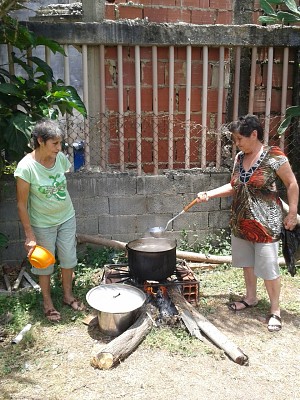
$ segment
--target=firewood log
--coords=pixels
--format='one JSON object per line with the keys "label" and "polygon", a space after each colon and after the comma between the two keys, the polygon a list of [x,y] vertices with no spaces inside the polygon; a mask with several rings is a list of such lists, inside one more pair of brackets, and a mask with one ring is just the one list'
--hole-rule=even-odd
{"label": "firewood log", "polygon": [[176,288],[168,288],[168,293],[171,299],[177,308],[178,308],[179,314],[184,313],[186,309],[194,320],[202,332],[214,343],[220,348],[224,350],[227,355],[234,361],[238,364],[242,365],[246,365],[248,362],[248,357],[228,338],[221,332],[209,321],[194,308],[182,295]]}
{"label": "firewood log", "polygon": [[143,340],[150,331],[153,323],[151,318],[147,314],[146,307],[134,324],[130,327],[123,333],[114,339],[108,344],[95,356],[91,360],[91,365],[95,368],[106,370],[111,368],[123,360],[133,352]]}
{"label": "firewood log", "polygon": [[[212,263],[216,264],[231,263],[233,258],[230,256],[221,256],[191,252],[176,250],[176,257],[179,259],[183,259],[188,261],[197,262],[205,262],[210,264]],[[117,241],[110,239],[106,239],[95,235],[77,234],[77,241],[80,245],[80,243],[88,243],[124,250],[126,249],[126,243],[124,242]],[[279,265],[285,265],[285,261],[283,257],[279,257]]]}

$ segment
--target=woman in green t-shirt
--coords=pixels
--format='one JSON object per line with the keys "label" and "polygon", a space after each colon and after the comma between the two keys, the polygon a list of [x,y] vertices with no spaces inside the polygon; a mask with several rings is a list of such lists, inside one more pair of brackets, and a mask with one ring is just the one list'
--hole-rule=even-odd
{"label": "woman in green t-shirt", "polygon": [[[74,269],[77,264],[76,247],[76,228],[75,211],[69,194],[67,190],[67,184],[65,174],[69,169],[71,165],[68,159],[61,151],[61,146],[63,134],[57,123],[51,120],[42,120],[36,124],[32,134],[33,138],[34,150],[23,158],[19,163],[14,174],[17,181],[17,204],[19,216],[25,233],[25,248],[29,257],[37,244],[46,248],[54,254],[56,253],[60,263],[64,296],[63,302],[77,311],[83,311],[84,304],[74,297],[72,290],[72,284]],[[32,268],[32,273],[38,275],[43,298],[44,313],[47,319],[52,322],[60,322],[61,316],[54,306],[51,298],[50,277],[54,270],[54,264],[44,269]]]}

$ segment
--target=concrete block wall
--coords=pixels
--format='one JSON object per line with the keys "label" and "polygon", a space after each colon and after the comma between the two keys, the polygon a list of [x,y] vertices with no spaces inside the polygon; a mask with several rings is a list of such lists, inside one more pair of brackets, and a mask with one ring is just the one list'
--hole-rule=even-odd
{"label": "concrete block wall", "polygon": [[[208,190],[227,183],[229,179],[229,173],[202,172],[199,170],[171,171],[159,176],[139,176],[128,173],[68,173],[68,188],[76,210],[77,228],[77,233],[83,233],[126,242],[142,237],[149,236],[149,228],[156,226],[161,226],[165,227],[167,222],[182,210],[188,203],[194,199],[199,191]],[[187,232],[188,237],[191,242],[197,238],[201,241],[210,233],[222,228],[228,228],[230,207],[230,199],[213,199],[207,203],[197,204],[188,211],[173,221],[168,227],[167,235],[180,241],[183,230]],[[0,261],[5,262],[21,261],[26,255],[24,247],[24,233],[17,214],[15,186],[14,177],[2,177],[0,183],[0,232],[6,234],[9,238],[9,244],[7,248],[1,250]]]}

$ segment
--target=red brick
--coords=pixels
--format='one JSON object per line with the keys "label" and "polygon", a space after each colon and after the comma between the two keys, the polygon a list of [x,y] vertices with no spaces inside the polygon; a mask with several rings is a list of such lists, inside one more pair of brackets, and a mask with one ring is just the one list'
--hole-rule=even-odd
{"label": "red brick", "polygon": [[106,88],[105,97],[105,101],[107,109],[111,111],[118,111],[118,95],[117,88]]}
{"label": "red brick", "polygon": [[280,112],[281,110],[281,101],[282,91],[277,89],[272,89],[271,96],[271,111],[276,112]]}
{"label": "red brick", "polygon": [[168,22],[168,9],[166,8],[161,7],[153,8],[145,7],[144,10],[144,17],[145,19],[148,18],[149,22]]}
{"label": "red brick", "polygon": [[127,142],[127,146],[125,148],[125,159],[128,163],[129,162],[135,163],[136,161],[137,155],[136,142],[135,140],[133,141]]}
{"label": "red brick", "polygon": [[105,19],[110,20],[114,20],[116,19],[115,12],[115,5],[113,4],[106,3],[105,6]]}
{"label": "red brick", "polygon": [[[143,85],[151,85],[152,87],[153,77],[153,67],[152,62],[142,62],[141,65],[141,80]],[[166,64],[164,63],[159,63],[158,61],[157,68],[157,75],[158,85],[165,85],[165,70]]]}
{"label": "red brick", "polygon": [[[163,111],[166,112],[169,110],[169,88],[167,87],[161,87],[163,88],[158,88],[158,111],[161,112]],[[174,96],[174,101],[175,103],[175,94]],[[175,104],[174,103],[174,108],[175,108]]]}
{"label": "red brick", "polygon": [[199,88],[193,88],[192,86],[191,91],[191,112],[199,112],[201,109],[201,93]]}
{"label": "red brick", "polygon": [[213,9],[219,9],[228,10],[232,10],[232,0],[210,0],[210,8]]}
{"label": "red brick", "polygon": [[191,10],[177,9],[168,8],[168,22],[181,22],[190,23],[191,21]]}
{"label": "red brick", "polygon": [[[119,140],[118,129],[119,124],[118,123],[118,119],[116,115],[116,118],[109,118],[108,122],[109,124],[108,128],[110,137],[110,140]],[[102,122],[106,125],[107,125],[107,121],[105,120]]]}
{"label": "red brick", "polygon": [[167,139],[163,140],[161,137],[159,140],[158,154],[158,158],[160,162],[168,162],[168,158],[169,144]]}
{"label": "red brick", "polygon": [[174,153],[174,160],[177,162],[184,162],[185,160],[185,140],[183,139],[176,139],[174,143],[174,148],[175,152]]}
{"label": "red brick", "polygon": [[152,162],[151,164],[143,164],[142,167],[143,172],[147,174],[153,174],[154,170],[154,166]]}
{"label": "red brick", "polygon": [[182,46],[183,47],[175,47],[174,52],[175,61],[176,60],[186,60],[186,47]]}
{"label": "red brick", "polygon": [[118,10],[119,8],[119,19],[143,19],[143,8],[131,5],[119,5]]}
{"label": "red brick", "polygon": [[130,115],[124,117],[124,137],[127,139],[135,139],[136,137],[136,131],[135,116]]}
{"label": "red brick", "polygon": [[174,63],[174,84],[177,85],[185,85],[186,83],[186,62],[184,61],[180,61],[176,60]]}
{"label": "red brick", "polygon": [[141,1],[138,0],[138,3],[144,5],[148,6],[149,4],[151,7],[152,3],[152,0],[139,0]]}
{"label": "red brick", "polygon": [[105,66],[105,82],[106,86],[116,86],[117,84],[117,64],[116,60],[113,60],[109,59],[111,60],[107,60]]}
{"label": "red brick", "polygon": [[198,4],[199,8],[207,8],[211,7],[209,5],[209,0],[198,0],[199,6]]}
{"label": "red brick", "polygon": [[117,47],[115,46],[106,46],[105,49],[105,59],[116,59],[117,55]]}
{"label": "red brick", "polygon": [[120,158],[119,145],[116,141],[116,143],[110,141],[109,145],[108,156],[108,162],[111,164],[117,164],[120,162]]}
{"label": "red brick", "polygon": [[142,142],[142,157],[143,163],[146,162],[151,162],[153,161],[152,154],[153,156],[153,152],[152,149],[153,145],[152,141],[144,140]]}
{"label": "red brick", "polygon": [[[167,47],[158,47],[157,50],[157,55],[159,60],[169,60],[169,48]],[[175,51],[174,52],[175,54]]]}
{"label": "red brick", "polygon": [[218,102],[218,90],[213,89],[209,89],[208,91],[207,104],[207,111],[209,112],[213,112],[217,110]]}
{"label": "red brick", "polygon": [[199,8],[209,8],[209,0],[176,0],[176,6],[188,7]]}
{"label": "red brick", "polygon": [[194,60],[199,61],[197,60],[201,60],[202,56],[202,47],[192,47],[192,61]]}
{"label": "red brick", "polygon": [[150,115],[143,116],[142,127],[142,138],[145,139],[153,139],[153,127],[154,123],[153,119],[153,115],[151,112]]}
{"label": "red brick", "polygon": [[208,56],[209,62],[214,61],[219,61],[219,49],[218,47],[214,48],[213,47],[209,47],[208,52]]}
{"label": "red brick", "polygon": [[192,79],[192,85],[194,86],[198,86],[202,85],[203,77],[203,67],[202,62],[198,61],[200,62],[193,62],[192,65],[191,75]]}
{"label": "red brick", "polygon": [[170,6],[175,7],[176,5],[176,0],[153,0],[151,1],[152,5],[157,5]]}
{"label": "red brick", "polygon": [[216,12],[212,11],[191,10],[191,23],[196,24],[214,24],[215,22],[215,13]]}
{"label": "red brick", "polygon": [[130,87],[128,88],[127,89],[127,95],[126,97],[127,101],[127,105],[126,109],[132,112],[136,111],[136,96],[135,87]]}
{"label": "red brick", "polygon": [[140,58],[143,60],[144,59],[148,60],[152,60],[152,46],[148,46],[150,47],[140,47]]}
{"label": "red brick", "polygon": [[232,24],[233,19],[233,15],[232,11],[218,11],[216,17],[216,24],[219,24],[228,25]]}
{"label": "red brick", "polygon": [[143,111],[152,111],[153,109],[153,100],[152,95],[153,93],[152,88],[144,88],[144,86],[141,90],[141,107]]}
{"label": "red brick", "polygon": [[135,85],[135,65],[133,61],[129,61],[123,60],[123,81],[124,85]]}

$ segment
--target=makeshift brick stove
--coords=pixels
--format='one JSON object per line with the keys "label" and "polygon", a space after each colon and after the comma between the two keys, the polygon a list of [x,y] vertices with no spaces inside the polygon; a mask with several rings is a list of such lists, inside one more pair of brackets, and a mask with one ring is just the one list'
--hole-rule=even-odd
{"label": "makeshift brick stove", "polygon": [[181,261],[176,263],[175,274],[162,281],[150,281],[140,282],[132,275],[127,264],[106,264],[104,267],[104,271],[100,282],[104,284],[119,283],[125,283],[130,284],[148,293],[150,292],[156,294],[159,288],[174,286],[180,287],[182,295],[191,304],[196,305],[199,300],[199,282],[191,269],[183,262]]}

